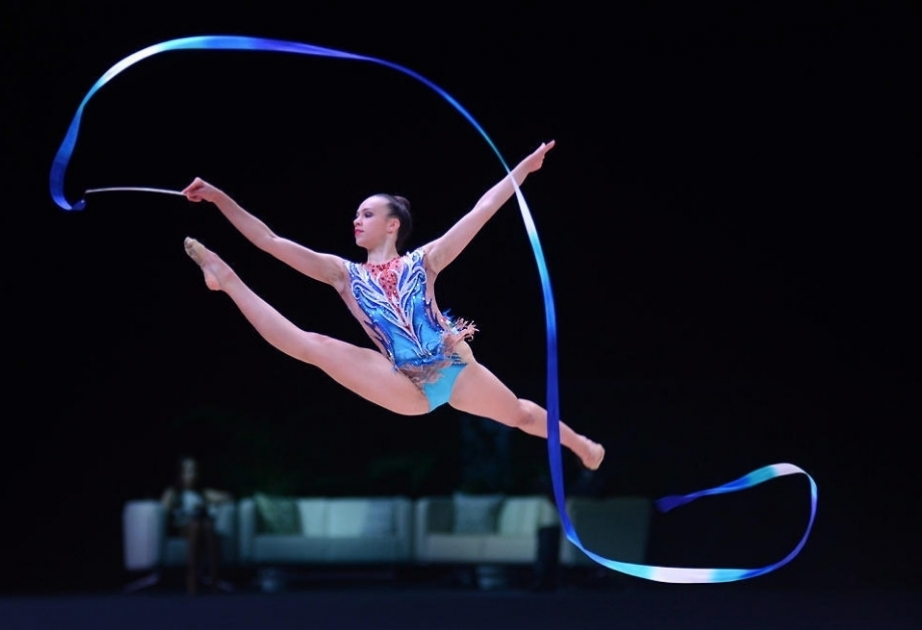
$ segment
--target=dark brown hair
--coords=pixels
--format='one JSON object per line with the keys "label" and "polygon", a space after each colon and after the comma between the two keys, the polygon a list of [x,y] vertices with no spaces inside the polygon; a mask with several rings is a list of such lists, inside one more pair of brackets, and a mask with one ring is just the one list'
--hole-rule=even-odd
{"label": "dark brown hair", "polygon": [[390,212],[389,216],[396,216],[400,223],[397,236],[396,248],[401,251],[412,231],[412,216],[410,210],[410,202],[405,198],[401,196],[385,194],[378,194],[378,196],[386,200]]}

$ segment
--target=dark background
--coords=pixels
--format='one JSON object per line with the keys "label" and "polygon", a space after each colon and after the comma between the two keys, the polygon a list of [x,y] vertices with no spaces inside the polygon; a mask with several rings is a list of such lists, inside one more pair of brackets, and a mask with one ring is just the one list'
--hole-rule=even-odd
{"label": "dark background", "polygon": [[[121,508],[127,499],[160,496],[181,453],[199,457],[207,482],[235,493],[404,494],[448,493],[463,485],[464,427],[485,428],[445,407],[426,417],[405,419],[382,411],[263,343],[224,296],[210,293],[181,247],[186,234],[197,237],[228,260],[251,286],[300,326],[368,346],[336,295],[249,246],[213,209],[159,194],[119,193],[92,195],[84,212],[62,212],[48,195],[48,168],[82,97],[107,69],[133,52],[167,39],[202,34],[240,34],[311,43],[396,62],[434,81],[470,111],[512,165],[546,139],[559,143],[524,187],[548,263],[556,301],[563,417],[577,429],[605,443],[609,455],[601,472],[588,478],[566,457],[568,493],[659,496],[715,486],[766,464],[791,461],[813,475],[820,489],[814,532],[799,557],[763,584],[918,584],[918,452],[917,237],[919,151],[915,11],[902,8],[785,13],[753,9],[593,13],[570,2],[557,6],[382,8],[169,7],[78,6],[7,2],[0,11],[2,62],[3,308],[8,340],[4,383],[3,592],[104,590],[122,585]],[[383,66],[276,53],[190,52],[159,54],[125,70],[89,103],[65,184],[71,201],[88,188],[135,185],[179,190],[198,175],[223,188],[277,231],[314,248],[357,259],[349,222],[360,200],[381,190],[406,195],[416,211],[415,246],[438,236],[505,172],[485,141],[455,110],[423,84]],[[511,201],[440,278],[439,304],[478,323],[476,355],[520,395],[545,403],[545,321],[538,274],[521,217]],[[799,475],[654,518],[649,560],[678,566],[756,566],[778,560],[798,541],[808,517],[807,483]],[[509,491],[548,492],[545,442],[513,433]]]}

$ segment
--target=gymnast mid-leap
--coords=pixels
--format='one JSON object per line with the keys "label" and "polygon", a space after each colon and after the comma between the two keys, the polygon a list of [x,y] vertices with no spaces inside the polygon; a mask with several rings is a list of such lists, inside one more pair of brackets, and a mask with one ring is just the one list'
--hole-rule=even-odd
{"label": "gymnast mid-leap", "polygon": [[[191,202],[210,201],[253,244],[311,278],[333,286],[379,350],[363,348],[324,335],[300,329],[251,290],[220,257],[192,238],[185,239],[186,252],[201,266],[209,289],[226,292],[261,336],[280,351],[318,368],[349,390],[397,414],[420,416],[445,403],[458,410],[490,419],[540,437],[547,437],[547,411],[532,401],[520,399],[473,356],[468,342],[476,330],[470,322],[447,317],[437,306],[434,287],[439,273],[448,266],[515,191],[512,178],[519,187],[530,173],[541,168],[545,155],[554,145],[554,141],[544,143],[481,197],[475,206],[439,238],[400,256],[412,227],[409,201],[402,197],[378,193],[361,202],[353,221],[355,243],[367,251],[367,261],[358,264],[331,254],[317,252],[278,235],[221,190],[198,178],[182,191]],[[560,440],[589,470],[597,470],[605,455],[604,447],[559,423]]]}

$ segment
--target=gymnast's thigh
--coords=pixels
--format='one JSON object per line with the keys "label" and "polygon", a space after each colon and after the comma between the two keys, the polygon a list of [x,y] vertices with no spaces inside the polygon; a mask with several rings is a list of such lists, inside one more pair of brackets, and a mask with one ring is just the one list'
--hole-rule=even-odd
{"label": "gymnast's thigh", "polygon": [[492,419],[511,426],[519,424],[523,411],[519,399],[504,383],[482,364],[472,360],[457,376],[449,403],[453,408],[475,415]]}
{"label": "gymnast's thigh", "polygon": [[337,382],[362,397],[391,411],[404,415],[419,415],[429,412],[429,403],[423,392],[406,376],[396,370],[390,360],[378,351],[360,347],[343,341],[320,335],[313,336],[309,354],[305,358],[310,363],[318,367]]}

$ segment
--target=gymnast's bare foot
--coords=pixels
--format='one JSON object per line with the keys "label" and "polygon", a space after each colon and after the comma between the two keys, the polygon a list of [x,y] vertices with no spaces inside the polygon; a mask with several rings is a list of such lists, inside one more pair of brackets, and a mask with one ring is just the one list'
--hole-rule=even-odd
{"label": "gymnast's bare foot", "polygon": [[586,457],[582,458],[582,462],[585,467],[591,471],[595,471],[600,467],[605,455],[605,450],[603,446],[586,438],[588,445],[588,452]]}
{"label": "gymnast's bare foot", "polygon": [[219,276],[226,268],[226,264],[215,254],[206,248],[197,240],[187,237],[184,242],[185,250],[188,255],[201,267],[204,275],[206,286],[213,291],[221,290],[221,284],[219,280]]}

